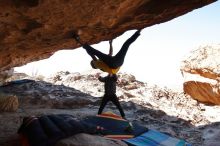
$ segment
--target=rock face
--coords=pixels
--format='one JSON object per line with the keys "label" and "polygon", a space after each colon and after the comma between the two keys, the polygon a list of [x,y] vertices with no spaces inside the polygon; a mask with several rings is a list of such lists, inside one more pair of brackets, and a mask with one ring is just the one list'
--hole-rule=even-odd
{"label": "rock face", "polygon": [[199,101],[204,103],[215,104],[220,105],[220,52],[220,45],[212,45],[214,46],[209,46],[201,47],[197,50],[193,51],[191,55],[187,59],[183,61],[183,64],[181,68],[182,73],[185,79],[184,86],[184,91],[195,99]]}
{"label": "rock face", "polygon": [[72,32],[80,32],[81,38],[90,44],[98,43],[98,42],[111,39],[117,37],[127,30],[142,28],[168,21],[174,18],[201,7],[216,1],[217,0],[192,0],[188,1],[176,0],[165,1],[145,0],[95,0],[79,0],[75,1],[69,0],[53,0],[53,3],[49,0],[0,0],[0,71],[1,71],[30,62],[35,60],[39,60],[50,57],[54,52],[63,49],[75,48],[79,47],[71,37]]}
{"label": "rock face", "polygon": [[17,110],[19,105],[18,98],[16,96],[10,95],[6,95],[1,93],[0,96],[0,112],[13,112]]}
{"label": "rock face", "polygon": [[7,70],[3,71],[0,71],[0,86],[4,84],[7,80],[9,78],[13,75],[14,71],[13,67],[12,69]]}

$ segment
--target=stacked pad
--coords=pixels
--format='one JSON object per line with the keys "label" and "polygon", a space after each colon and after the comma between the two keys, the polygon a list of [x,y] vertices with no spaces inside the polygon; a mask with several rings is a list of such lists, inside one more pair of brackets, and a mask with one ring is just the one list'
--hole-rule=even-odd
{"label": "stacked pad", "polygon": [[134,138],[129,139],[125,140],[123,140],[131,146],[190,146],[192,145],[183,140],[178,139],[162,133],[155,130],[148,130],[148,131],[142,134],[141,135]]}
{"label": "stacked pad", "polygon": [[89,124],[96,125],[100,126],[107,130],[103,137],[105,137],[117,139],[126,139],[135,137],[149,130],[147,128],[136,123],[131,123],[127,120],[124,119],[119,116],[112,113],[105,113],[100,115],[94,116],[90,116],[86,118],[83,120],[84,122]]}
{"label": "stacked pad", "polygon": [[[147,128],[136,123],[132,123],[132,124],[128,121],[116,115],[111,113],[87,117],[79,121],[75,120],[71,115],[47,115],[39,117],[30,117],[24,118],[23,123],[19,129],[18,133],[22,136],[22,146],[52,146],[56,144],[60,140],[74,135],[80,133],[86,133],[94,135],[98,135],[110,138],[123,140],[125,142],[130,146],[192,146],[185,141],[177,139],[165,134],[159,132],[154,130],[148,130]],[[97,127],[102,127],[105,129],[97,129]]]}

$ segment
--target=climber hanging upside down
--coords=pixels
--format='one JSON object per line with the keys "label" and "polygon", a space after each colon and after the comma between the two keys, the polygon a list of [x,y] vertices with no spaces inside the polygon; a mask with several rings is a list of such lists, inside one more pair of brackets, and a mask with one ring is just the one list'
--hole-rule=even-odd
{"label": "climber hanging upside down", "polygon": [[[140,31],[142,30],[137,30],[123,45],[121,48],[121,50],[114,56],[108,55],[101,52],[95,49],[86,43],[85,44],[81,41],[79,36],[75,34],[73,36],[76,41],[81,44],[84,49],[86,49],[87,53],[91,56],[93,60],[91,62],[91,66],[95,69],[99,69],[105,72],[107,72],[111,74],[115,74],[118,72],[124,61],[124,59],[130,45],[137,39],[140,34]],[[112,41],[110,41],[110,49],[112,46]]]}

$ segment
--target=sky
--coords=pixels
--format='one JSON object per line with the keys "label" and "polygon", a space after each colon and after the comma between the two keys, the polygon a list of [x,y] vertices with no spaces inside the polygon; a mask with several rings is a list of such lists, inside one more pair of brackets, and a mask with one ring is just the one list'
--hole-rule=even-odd
{"label": "sky", "polygon": [[[217,2],[193,11],[167,22],[151,26],[146,28],[141,31],[141,36],[130,46],[125,59],[124,64],[119,71],[135,75],[136,79],[151,84],[155,84],[159,86],[166,86],[169,88],[178,89],[182,88],[183,80],[180,70],[181,61],[189,55],[189,52],[201,46],[209,44],[220,44],[220,1]],[[82,47],[74,50],[62,50],[55,53],[54,55],[47,59],[30,63],[21,67],[16,67],[14,71],[23,72],[33,76],[40,75],[49,76],[59,71],[82,72],[87,71],[91,69],[90,64],[91,58]],[[113,41],[114,54],[116,54],[123,44],[136,30],[131,30],[126,32],[121,36],[120,36]],[[107,53],[109,49],[109,45],[107,41],[92,45],[95,48],[105,53]]]}

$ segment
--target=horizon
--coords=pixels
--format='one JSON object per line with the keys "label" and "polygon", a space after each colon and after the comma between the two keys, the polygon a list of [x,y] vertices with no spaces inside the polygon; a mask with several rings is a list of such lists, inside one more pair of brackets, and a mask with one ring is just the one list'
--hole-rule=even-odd
{"label": "horizon", "polygon": [[[123,72],[131,74],[135,76],[137,80],[144,82],[161,86],[166,86],[173,89],[182,88],[183,80],[180,70],[180,62],[188,55],[190,51],[194,50],[204,45],[216,44],[220,44],[220,29],[218,28],[220,25],[220,17],[217,16],[220,10],[220,2],[218,1],[211,4],[193,11],[164,23],[157,24],[143,29],[139,38],[130,46],[126,56],[124,64],[121,68],[120,72]],[[37,75],[50,76],[59,71],[84,72],[91,69],[90,64],[91,58],[82,47],[74,50],[62,50],[57,52],[52,56],[50,58],[30,63],[21,67],[16,67],[14,71],[23,72],[29,75]],[[131,30],[118,37],[113,42],[114,54],[116,54],[125,41],[136,31]],[[95,48],[107,54],[109,47],[108,42],[105,41],[98,44],[91,45]],[[57,64],[52,67],[51,64]]]}

